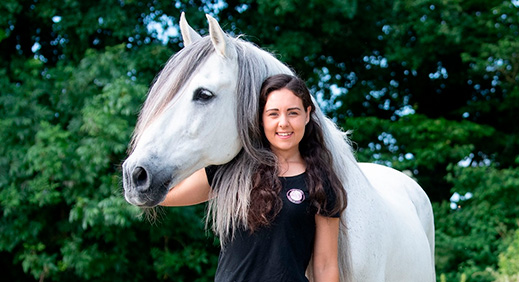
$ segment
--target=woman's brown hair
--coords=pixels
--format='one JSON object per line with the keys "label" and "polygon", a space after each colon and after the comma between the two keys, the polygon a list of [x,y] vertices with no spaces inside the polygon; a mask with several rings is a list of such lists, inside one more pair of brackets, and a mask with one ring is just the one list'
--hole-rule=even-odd
{"label": "woman's brown hair", "polygon": [[[341,182],[333,170],[333,159],[330,151],[326,148],[322,128],[312,117],[315,107],[308,89],[304,81],[297,77],[285,74],[280,74],[269,77],[263,82],[260,93],[259,110],[257,117],[261,123],[262,114],[268,97],[271,92],[282,89],[288,89],[303,101],[304,110],[311,106],[310,115],[310,120],[305,128],[305,133],[299,145],[299,151],[306,164],[306,183],[308,187],[312,206],[316,208],[318,214],[329,215],[339,214],[347,207],[347,194]],[[253,181],[253,186],[250,197],[250,205],[247,220],[247,225],[252,232],[263,226],[268,226],[282,208],[282,202],[279,196],[282,187],[279,179],[277,166],[262,164],[254,174]],[[262,143],[263,149],[270,149],[270,144],[263,133]],[[330,208],[327,195],[335,196],[334,205]],[[324,185],[328,185],[331,189],[328,195],[324,189]]]}

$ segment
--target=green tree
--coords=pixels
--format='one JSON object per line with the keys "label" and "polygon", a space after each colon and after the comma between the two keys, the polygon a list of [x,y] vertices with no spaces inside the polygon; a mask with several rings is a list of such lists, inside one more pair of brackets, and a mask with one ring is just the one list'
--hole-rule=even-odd
{"label": "green tree", "polygon": [[469,192],[470,197],[462,197],[457,203],[457,208],[452,209],[447,202],[435,205],[435,214],[437,242],[437,267],[440,273],[445,273],[450,281],[458,281],[461,274],[466,274],[469,281],[494,281],[493,271],[497,269],[498,259],[508,246],[517,228],[517,216],[519,209],[515,203],[519,200],[519,171],[515,169],[498,169],[491,167],[453,167],[452,172],[447,176],[449,182],[453,184],[453,191],[465,196]]}
{"label": "green tree", "polygon": [[203,206],[181,209],[165,209],[155,225],[144,219],[140,210],[126,203],[121,193],[120,164],[125,157],[127,145],[136,120],[136,115],[143,101],[149,85],[162,64],[179,48],[178,44],[164,45],[149,33],[145,22],[153,20],[157,8],[177,9],[168,2],[116,1],[5,1],[1,4],[0,65],[0,116],[0,137],[3,143],[0,149],[0,233],[0,260],[3,265],[12,265],[3,278],[14,281],[35,279],[57,281],[144,281],[156,280],[193,281],[195,276],[202,281],[210,281],[214,271],[218,247],[204,231]]}
{"label": "green tree", "polygon": [[[515,235],[511,238],[511,242],[506,250],[499,255],[499,263],[498,261],[499,268],[499,272],[497,276],[497,281],[501,282],[510,281],[517,281],[519,278],[519,230],[516,230]],[[519,225],[519,222],[516,223]]]}

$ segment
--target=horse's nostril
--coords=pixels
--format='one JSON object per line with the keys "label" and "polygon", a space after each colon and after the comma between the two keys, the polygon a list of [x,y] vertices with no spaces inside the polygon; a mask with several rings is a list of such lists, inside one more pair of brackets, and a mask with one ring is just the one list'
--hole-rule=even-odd
{"label": "horse's nostril", "polygon": [[133,170],[132,177],[134,183],[137,189],[138,190],[142,192],[148,190],[149,188],[149,182],[148,175],[146,171],[143,167],[138,166]]}

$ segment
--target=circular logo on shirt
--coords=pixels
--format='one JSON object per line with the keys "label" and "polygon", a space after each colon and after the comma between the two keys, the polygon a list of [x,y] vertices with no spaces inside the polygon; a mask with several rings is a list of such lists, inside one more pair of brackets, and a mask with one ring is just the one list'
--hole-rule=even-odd
{"label": "circular logo on shirt", "polygon": [[303,191],[299,189],[291,189],[286,193],[288,200],[295,204],[299,204],[303,202],[305,199],[305,195]]}

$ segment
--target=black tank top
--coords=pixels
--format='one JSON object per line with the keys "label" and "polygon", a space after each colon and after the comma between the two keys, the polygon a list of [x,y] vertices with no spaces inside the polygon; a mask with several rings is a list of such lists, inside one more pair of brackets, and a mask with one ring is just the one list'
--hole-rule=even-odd
{"label": "black tank top", "polygon": [[[236,230],[234,239],[226,244],[221,251],[215,277],[215,282],[304,282],[308,281],[305,275],[306,269],[312,255],[315,235],[315,221],[316,209],[310,204],[309,193],[305,179],[307,173],[291,177],[280,177],[282,189],[279,195],[283,204],[282,209],[270,225],[259,229],[252,233],[248,230]],[[325,190],[329,196],[327,200],[328,205],[327,210],[335,204],[335,197],[331,197],[331,188],[325,184]],[[206,170],[210,184],[214,176],[214,168]],[[337,218],[341,215],[326,215]]]}

